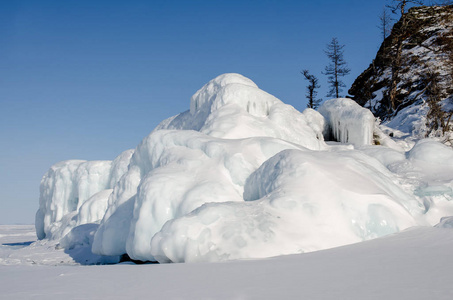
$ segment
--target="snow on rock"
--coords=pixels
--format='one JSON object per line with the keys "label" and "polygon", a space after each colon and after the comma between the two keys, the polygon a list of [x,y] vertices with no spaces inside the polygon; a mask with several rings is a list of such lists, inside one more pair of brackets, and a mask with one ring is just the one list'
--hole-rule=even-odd
{"label": "snow on rock", "polygon": [[398,231],[417,224],[413,215],[420,215],[424,210],[423,205],[407,194],[391,180],[392,174],[376,161],[358,152],[332,153],[315,152],[306,150],[287,150],[279,153],[267,161],[248,178],[244,193],[245,202],[210,203],[202,206],[186,216],[167,222],[160,232],[153,237],[151,244],[151,253],[160,262],[179,262],[218,261],[243,258],[260,258],[285,254],[306,252],[324,249],[374,238]]}
{"label": "snow on rock", "polygon": [[345,98],[338,98],[329,100],[323,103],[319,110],[326,120],[326,126],[324,130],[324,135],[329,136],[338,141],[344,143],[350,143],[359,146],[373,144],[373,133],[375,129],[375,118],[370,110],[362,107],[353,100]]}

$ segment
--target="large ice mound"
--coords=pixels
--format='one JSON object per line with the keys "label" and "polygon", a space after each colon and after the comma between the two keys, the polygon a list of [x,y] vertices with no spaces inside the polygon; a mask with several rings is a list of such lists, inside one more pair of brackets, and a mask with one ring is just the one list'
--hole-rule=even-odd
{"label": "large ice mound", "polygon": [[413,215],[420,215],[424,207],[394,183],[388,170],[371,158],[356,152],[323,153],[304,150],[287,150],[279,153],[267,161],[247,179],[244,195],[245,202],[227,202],[206,204],[183,217],[167,222],[160,232],[155,235],[151,242],[151,254],[160,262],[178,262],[217,261],[242,258],[259,258],[287,254],[313,251],[361,241],[396,232],[416,224]]}
{"label": "large ice mound", "polygon": [[[195,93],[190,102],[190,110],[163,121],[133,150],[126,151],[113,161],[67,161],[52,166],[41,182],[40,207],[35,218],[38,238],[61,239],[62,246],[87,248],[100,255],[116,257],[125,253],[134,260],[167,262],[212,261],[243,258],[253,258],[312,251],[366,240],[401,230],[414,225],[437,224],[439,218],[453,212],[452,197],[446,192],[443,199],[417,194],[419,184],[429,185],[434,176],[413,178],[414,170],[422,174],[432,170],[425,165],[435,160],[432,151],[441,151],[446,159],[452,158],[453,152],[434,143],[420,144],[409,153],[380,146],[369,146],[375,124],[374,117],[367,110],[352,105],[348,99],[336,99],[327,102],[322,110],[324,116],[310,108],[301,113],[260,89],[250,79],[238,74],[224,74],[212,80]],[[353,146],[326,145],[323,133],[328,126],[338,132],[337,140],[362,147],[356,151]],[[453,181],[442,176],[444,190],[453,185]]]}

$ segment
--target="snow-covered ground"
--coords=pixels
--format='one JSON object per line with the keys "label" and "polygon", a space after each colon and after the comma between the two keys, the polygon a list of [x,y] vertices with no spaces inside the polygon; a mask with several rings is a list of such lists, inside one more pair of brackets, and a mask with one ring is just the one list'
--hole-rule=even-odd
{"label": "snow-covered ground", "polygon": [[453,237],[453,228],[417,227],[386,237],[351,245],[322,251],[257,260],[244,260],[215,263],[156,264],[137,265],[125,264],[94,266],[73,266],[69,255],[65,254],[63,248],[55,251],[55,247],[28,243],[35,240],[33,226],[0,226],[0,264],[7,262],[13,265],[0,266],[0,299],[194,299],[346,299],[350,300],[377,299],[412,299],[453,299],[451,284]]}

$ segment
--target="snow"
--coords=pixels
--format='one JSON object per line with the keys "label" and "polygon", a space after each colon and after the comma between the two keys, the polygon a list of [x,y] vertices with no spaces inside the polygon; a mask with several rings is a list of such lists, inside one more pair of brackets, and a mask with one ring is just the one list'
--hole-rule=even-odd
{"label": "snow", "polygon": [[[117,262],[124,253],[134,260],[166,262],[215,262],[228,260],[264,258],[289,254],[306,253],[361,242],[399,232],[413,226],[434,226],[441,218],[453,215],[453,150],[432,140],[416,142],[413,137],[407,138],[397,130],[380,127],[371,112],[349,99],[333,99],[325,102],[318,112],[309,108],[301,113],[260,89],[250,79],[238,74],[223,74],[207,83],[190,100],[190,110],[162,121],[135,149],[124,152],[113,161],[67,161],[54,165],[43,178],[41,185],[40,207],[36,219],[36,229],[42,248],[47,244],[63,248],[73,256],[75,262],[83,264]],[[339,143],[326,143],[323,138],[330,130]],[[391,130],[393,137],[386,135]]]}
{"label": "snow", "polygon": [[324,130],[324,135],[329,136],[338,141],[344,143],[350,143],[358,146],[369,145],[373,144],[373,132],[375,128],[375,118],[369,110],[362,107],[352,100],[344,98],[337,99],[332,99],[324,102],[319,109],[319,112],[323,115],[326,120],[326,126]]}
{"label": "snow", "polygon": [[[392,300],[407,299],[420,300],[428,299],[447,300],[452,299],[451,279],[453,238],[453,228],[440,228],[418,227],[390,236],[348,246],[304,254],[284,256],[266,259],[233,261],[218,263],[130,265],[124,264],[93,266],[74,266],[69,263],[70,257],[60,249],[37,249],[34,245],[24,246],[32,240],[33,226],[0,226],[0,298],[5,299],[47,299],[51,298],[74,299],[140,299],[144,298],[167,299],[341,299],[359,300],[366,299],[387,299]],[[23,263],[5,266],[3,258],[13,256]],[[34,259],[36,264],[26,263],[27,257]]]}

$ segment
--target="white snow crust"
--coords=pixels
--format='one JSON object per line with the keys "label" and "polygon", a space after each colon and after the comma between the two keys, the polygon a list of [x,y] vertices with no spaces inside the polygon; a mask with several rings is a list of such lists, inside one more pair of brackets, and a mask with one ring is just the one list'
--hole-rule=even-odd
{"label": "white snow crust", "polygon": [[72,258],[77,259],[77,247],[71,250],[51,248],[53,241],[41,240],[36,242],[32,226],[2,225],[0,231],[0,298],[5,299],[147,299],[295,299],[327,300],[334,299],[363,300],[400,299],[423,300],[429,299],[450,300],[453,296],[450,276],[453,265],[451,250],[453,246],[453,228],[446,226],[412,228],[396,234],[348,246],[304,254],[282,256],[268,259],[231,261],[221,263],[157,264],[135,265],[130,262],[124,262],[116,265],[78,266]]}
{"label": "white snow crust", "polygon": [[[433,226],[443,217],[453,215],[453,150],[433,140],[408,142],[395,135],[393,139],[377,128],[377,123],[369,110],[362,108],[350,99],[335,99],[327,101],[318,112],[308,109],[301,113],[260,89],[250,79],[238,74],[224,74],[210,81],[191,97],[190,110],[163,121],[133,150],[126,151],[113,161],[67,161],[54,165],[43,178],[41,185],[40,207],[36,219],[37,237],[60,241],[60,246],[73,251],[85,251],[106,257],[105,261],[115,261],[123,254],[140,261],[179,262],[217,261],[250,258],[259,258],[320,250],[376,238],[418,225]],[[333,131],[335,140],[349,145],[325,144],[323,135]],[[382,146],[373,145],[373,134],[377,134]],[[102,262],[98,256],[88,261]]]}

